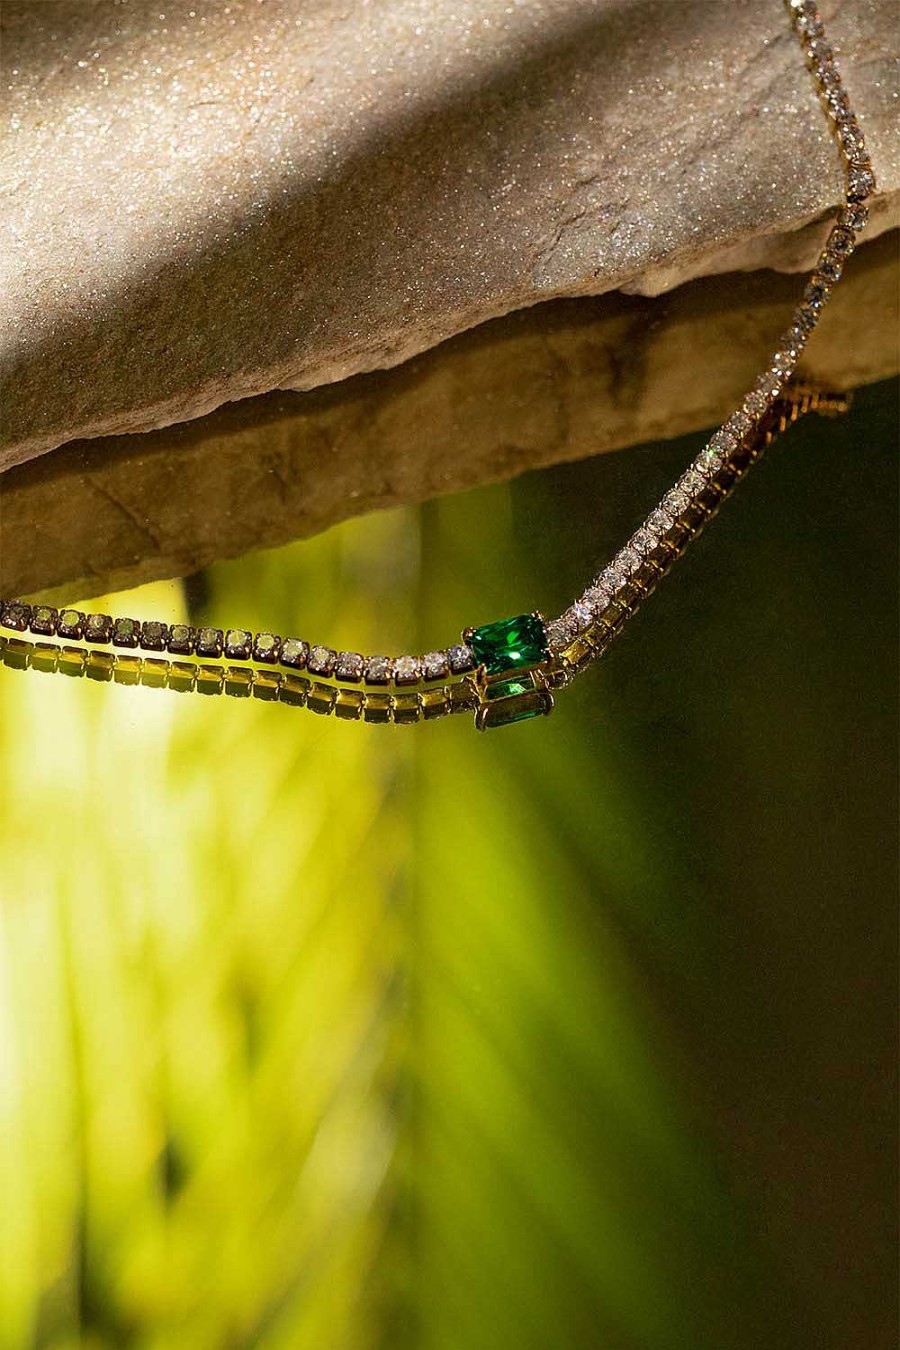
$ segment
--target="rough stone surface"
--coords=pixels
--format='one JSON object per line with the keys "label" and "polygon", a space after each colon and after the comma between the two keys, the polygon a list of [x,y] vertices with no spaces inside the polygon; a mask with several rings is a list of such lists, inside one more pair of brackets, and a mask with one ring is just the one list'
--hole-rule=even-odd
{"label": "rough stone surface", "polygon": [[[657,300],[613,294],[595,299],[553,302],[488,323],[398,367],[306,393],[274,393],[225,407],[197,421],[153,432],[73,444],[3,474],[0,519],[0,595],[53,592],[63,601],[120,589],[147,580],[188,574],[215,560],[310,535],[348,516],[511,477],[523,470],[715,425],[732,411],[766,363],[799,295],[799,278],[760,273],[699,280]],[[844,389],[894,374],[899,369],[897,236],[891,234],[862,249],[852,259],[802,360],[801,372],[829,387]]]}
{"label": "rough stone surface", "polygon": [[[668,0],[383,0],[368,6],[305,0],[151,0],[7,1],[2,8],[4,80],[12,129],[0,151],[0,340],[6,377],[0,469],[74,439],[159,427],[206,414],[226,402],[278,388],[307,389],[399,362],[481,322],[546,299],[620,289],[655,294],[695,275],[766,264],[789,269],[809,264],[811,234],[795,232],[837,202],[842,180],[838,156],[800,50],[780,1]],[[896,221],[900,170],[897,92],[898,13],[894,0],[823,0],[822,8],[867,136],[880,184],[873,230]]]}

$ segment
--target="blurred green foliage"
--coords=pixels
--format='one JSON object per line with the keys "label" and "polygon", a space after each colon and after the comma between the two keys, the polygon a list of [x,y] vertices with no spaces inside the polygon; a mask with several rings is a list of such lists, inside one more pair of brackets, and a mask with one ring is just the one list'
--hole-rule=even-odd
{"label": "blurred green foliage", "polygon": [[[866,390],[850,420],[804,426],[765,464],[608,660],[561,697],[555,716],[479,738],[466,717],[405,729],[350,725],[277,706],[0,672],[0,888],[0,1344],[4,1350],[500,1350],[708,1350],[887,1346],[885,1158],[878,1142],[890,1109],[889,822],[895,804],[892,623],[895,390]],[[375,649],[423,650],[450,640],[463,624],[565,603],[689,456],[683,442],[637,449],[414,510],[357,520],[311,542],[215,567],[187,587],[155,586],[116,601],[116,611],[173,618],[185,612]]]}

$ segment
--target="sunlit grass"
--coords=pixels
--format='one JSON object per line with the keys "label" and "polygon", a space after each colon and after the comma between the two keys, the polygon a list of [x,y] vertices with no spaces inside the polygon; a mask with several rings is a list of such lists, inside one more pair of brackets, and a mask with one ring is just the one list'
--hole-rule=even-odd
{"label": "sunlit grass", "polygon": [[[0,964],[0,1188],[0,1313],[5,1349],[136,1346],[137,1350],[305,1350],[546,1348],[691,1345],[689,1299],[661,1235],[684,1223],[715,1225],[716,1189],[687,1146],[642,1008],[642,992],[610,916],[627,896],[654,907],[660,882],[621,778],[585,758],[574,726],[545,722],[480,739],[464,717],[409,730],[345,724],[274,705],[0,671],[4,872]],[[446,642],[461,625],[527,604],[528,568],[514,584],[515,532],[505,493],[429,511],[425,563],[416,512],[394,513],[337,529],[313,543],[210,569],[204,613],[212,619],[389,649]],[[184,616],[182,588],[158,585],[109,601],[115,612],[172,619]],[[481,512],[502,565],[485,577],[475,545]],[[486,613],[469,612],[476,590]]]}

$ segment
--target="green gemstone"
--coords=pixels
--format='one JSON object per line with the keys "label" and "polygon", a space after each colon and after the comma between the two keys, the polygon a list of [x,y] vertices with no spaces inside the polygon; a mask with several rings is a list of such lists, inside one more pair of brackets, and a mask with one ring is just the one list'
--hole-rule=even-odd
{"label": "green gemstone", "polygon": [[549,714],[554,706],[552,696],[547,690],[536,689],[503,699],[482,703],[476,714],[476,726],[480,730],[511,725],[535,717]]}
{"label": "green gemstone", "polygon": [[524,667],[538,666],[548,658],[549,652],[544,625],[540,618],[533,614],[524,614],[516,617],[489,624],[474,630],[468,635],[468,643],[472,650],[477,665],[483,666],[488,676]]}
{"label": "green gemstone", "polygon": [[524,675],[494,680],[488,684],[485,693],[486,700],[491,701],[513,697],[532,691],[536,687],[534,677],[529,670]]}

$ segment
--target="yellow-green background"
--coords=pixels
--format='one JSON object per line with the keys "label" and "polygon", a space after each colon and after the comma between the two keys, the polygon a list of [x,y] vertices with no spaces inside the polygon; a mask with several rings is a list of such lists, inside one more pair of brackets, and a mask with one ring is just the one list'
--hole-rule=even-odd
{"label": "yellow-green background", "polygon": [[[110,686],[0,669],[0,1346],[13,1350],[743,1350],[886,1350],[894,1343],[891,1303],[895,756],[896,389],[864,390],[848,420],[806,423],[768,459],[611,655],[562,696],[554,716],[478,737],[466,716],[406,729],[344,724],[282,706]],[[339,645],[420,650],[452,640],[461,627],[537,606],[553,613],[614,548],[693,453],[686,441],[623,452],[432,505],[353,522],[315,540],[115,599],[115,611],[309,633]]]}

